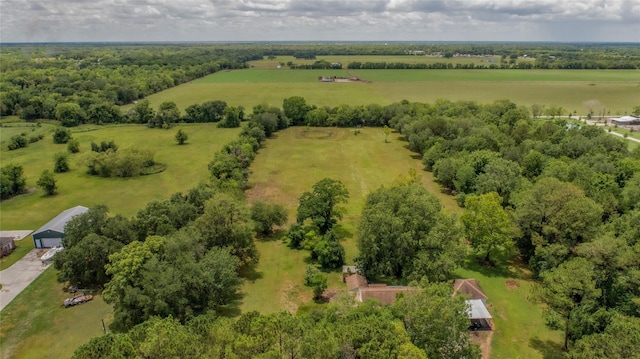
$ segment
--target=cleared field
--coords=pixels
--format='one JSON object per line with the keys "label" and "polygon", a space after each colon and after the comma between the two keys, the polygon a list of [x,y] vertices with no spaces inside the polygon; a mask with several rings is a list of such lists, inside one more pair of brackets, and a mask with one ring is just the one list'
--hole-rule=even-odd
{"label": "cleared field", "polygon": [[[343,103],[358,105],[377,103],[384,105],[403,100],[422,102],[432,102],[438,99],[470,100],[485,104],[500,99],[508,99],[520,105],[544,104],[548,106],[560,106],[567,110],[585,115],[588,111],[584,101],[595,99],[603,104],[612,115],[628,113],[637,105],[640,97],[640,71],[636,70],[356,70],[312,70],[264,69],[255,68],[218,73],[147,97],[155,108],[165,101],[174,101],[182,110],[192,104],[212,100],[223,100],[232,105],[241,105],[248,109],[260,103],[282,106],[283,99],[292,96],[303,96],[309,104],[333,107]],[[323,83],[318,81],[318,76],[358,76],[365,81],[358,83]]]}
{"label": "cleared field", "polygon": [[[299,198],[303,192],[310,191],[314,183],[326,177],[341,180],[348,189],[350,196],[343,222],[336,228],[345,238],[343,244],[346,250],[347,261],[352,264],[357,252],[355,240],[356,226],[367,194],[383,185],[388,185],[402,176],[406,176],[411,168],[417,171],[426,187],[439,197],[448,211],[456,213],[460,210],[455,203],[454,199],[441,193],[430,173],[422,171],[422,165],[405,146],[405,142],[396,135],[388,143],[384,143],[384,135],[381,128],[363,128],[358,136],[352,130],[335,128],[313,128],[295,127],[277,133],[277,138],[268,140],[265,148],[261,149],[251,168],[250,184],[252,188],[247,191],[249,201],[260,200],[284,205],[289,212],[290,223],[294,221]],[[261,258],[257,270],[260,279],[245,284],[242,290],[244,297],[241,307],[242,311],[255,310],[266,312],[297,308],[312,297],[311,290],[302,286],[308,252],[291,250],[279,241],[259,243]],[[339,274],[330,274],[330,285],[341,287]]]}
{"label": "cleared field", "polygon": [[[141,125],[107,126],[87,126],[74,129],[73,137],[79,140],[81,152],[70,156],[71,172],[54,174],[59,186],[58,194],[50,197],[43,197],[43,193],[35,184],[44,168],[53,170],[53,154],[66,150],[66,145],[55,145],[50,135],[26,148],[1,153],[3,163],[15,163],[23,166],[30,193],[13,198],[2,202],[2,213],[0,225],[1,230],[26,229],[37,229],[60,212],[73,206],[82,205],[89,207],[101,204],[107,205],[112,213],[117,213],[127,216],[132,216],[148,202],[155,199],[167,199],[175,192],[188,190],[208,177],[207,165],[215,153],[225,144],[236,137],[240,129],[218,129],[214,124],[180,125],[189,136],[187,144],[179,147],[173,139],[177,128],[168,130],[150,129]],[[84,153],[90,152],[90,143],[113,140],[121,148],[133,146],[155,150],[155,160],[168,166],[163,173],[133,178],[101,178],[87,175],[84,167],[77,163]]]}
{"label": "cleared field", "polygon": [[55,127],[54,125],[44,123],[38,126],[34,123],[26,123],[21,121],[19,122],[3,122],[2,127],[0,131],[0,150],[7,150],[7,146],[9,141],[13,136],[18,135],[25,134],[26,138],[28,139],[33,136],[45,135],[52,131]]}

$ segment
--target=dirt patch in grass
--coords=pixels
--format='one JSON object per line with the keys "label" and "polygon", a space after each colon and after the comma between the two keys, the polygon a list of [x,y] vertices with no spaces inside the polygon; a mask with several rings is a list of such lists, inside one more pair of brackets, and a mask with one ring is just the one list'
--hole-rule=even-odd
{"label": "dirt patch in grass", "polygon": [[288,279],[281,287],[279,292],[280,302],[282,303],[282,307],[286,310],[292,313],[296,312],[298,308],[298,303],[300,303],[299,297],[300,293],[299,294],[298,286]]}
{"label": "dirt patch in grass", "polygon": [[491,344],[493,336],[494,331],[476,331],[470,333],[471,342],[474,344],[479,345],[481,350],[482,356],[483,359],[489,359],[491,356]]}
{"label": "dirt patch in grass", "polygon": [[520,287],[520,283],[519,282],[515,280],[510,279],[505,281],[505,285],[507,289],[515,289]]}
{"label": "dirt patch in grass", "polygon": [[296,138],[316,139],[323,139],[330,138],[334,136],[334,131],[328,130],[307,129],[305,130],[298,131]]}

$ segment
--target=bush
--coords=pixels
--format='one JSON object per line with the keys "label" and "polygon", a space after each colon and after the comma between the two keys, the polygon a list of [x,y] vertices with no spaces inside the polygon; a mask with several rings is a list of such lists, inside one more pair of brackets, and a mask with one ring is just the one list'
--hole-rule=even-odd
{"label": "bush", "polygon": [[88,167],[87,173],[91,175],[96,175],[102,177],[133,177],[142,175],[148,173],[148,168],[155,165],[153,158],[153,152],[148,150],[132,149],[127,149],[116,152],[112,150],[97,153],[95,152],[88,153],[83,159],[82,163]]}
{"label": "bush", "polygon": [[11,138],[8,147],[9,150],[13,150],[25,147],[27,147],[28,143],[27,138],[24,136],[20,135],[16,135],[12,137]]}
{"label": "bush", "polygon": [[175,139],[179,146],[180,145],[184,145],[188,138],[188,135],[181,129],[179,129],[175,136]]}
{"label": "bush", "polygon": [[57,186],[56,181],[52,173],[48,170],[44,170],[41,175],[36,184],[44,190],[47,195],[51,195],[55,194],[57,190]]}
{"label": "bush", "polygon": [[307,266],[304,278],[304,282],[305,286],[313,288],[314,299],[320,299],[324,291],[327,287],[327,280],[326,276],[322,275],[320,271],[316,268],[311,266]]}
{"label": "bush", "polygon": [[57,173],[61,173],[68,172],[70,168],[68,162],[68,154],[65,152],[59,152],[54,155],[54,172]]}
{"label": "bush", "polygon": [[57,127],[59,128],[56,128],[53,135],[53,139],[54,143],[59,144],[64,144],[68,142],[71,138],[71,132],[67,129],[61,127]]}
{"label": "bush", "polygon": [[72,140],[69,140],[67,148],[70,153],[76,153],[80,152],[80,148],[79,141],[75,139],[70,139]]}

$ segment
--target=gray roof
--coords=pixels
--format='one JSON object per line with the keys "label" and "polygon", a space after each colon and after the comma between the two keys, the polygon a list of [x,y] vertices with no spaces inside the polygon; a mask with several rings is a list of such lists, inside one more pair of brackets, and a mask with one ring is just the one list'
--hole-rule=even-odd
{"label": "gray roof", "polygon": [[86,213],[88,210],[88,208],[83,206],[77,206],[66,210],[62,212],[57,216],[48,222],[43,226],[34,232],[33,235],[34,236],[42,232],[48,231],[48,230],[57,232],[64,233],[64,229],[68,221],[70,221],[74,217]]}
{"label": "gray roof", "polygon": [[481,299],[472,299],[470,300],[466,300],[468,307],[467,312],[470,319],[488,319],[492,318]]}

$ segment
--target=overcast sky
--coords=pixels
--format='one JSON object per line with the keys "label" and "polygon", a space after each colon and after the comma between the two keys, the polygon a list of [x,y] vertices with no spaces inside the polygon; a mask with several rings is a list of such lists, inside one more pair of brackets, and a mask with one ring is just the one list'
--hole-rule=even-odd
{"label": "overcast sky", "polygon": [[519,41],[640,42],[640,0],[340,0],[43,0],[0,0],[0,42],[106,41],[363,41]]}

